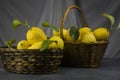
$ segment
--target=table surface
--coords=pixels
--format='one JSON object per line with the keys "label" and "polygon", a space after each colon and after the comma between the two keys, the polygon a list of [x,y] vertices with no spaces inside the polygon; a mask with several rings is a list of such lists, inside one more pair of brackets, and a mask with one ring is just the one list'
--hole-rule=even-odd
{"label": "table surface", "polygon": [[60,71],[54,74],[41,75],[37,75],[23,74],[18,74],[5,71],[2,64],[0,62],[0,80],[120,80],[120,59],[103,59],[101,63],[101,66],[97,68],[81,68],[65,67],[60,67]]}

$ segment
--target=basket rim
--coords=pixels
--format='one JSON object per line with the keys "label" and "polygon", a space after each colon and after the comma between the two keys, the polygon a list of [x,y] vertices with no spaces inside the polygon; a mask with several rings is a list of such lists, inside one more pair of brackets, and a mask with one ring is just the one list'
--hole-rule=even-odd
{"label": "basket rim", "polygon": [[45,51],[40,51],[40,49],[16,49],[15,47],[11,48],[5,47],[0,47],[0,51],[3,52],[38,52],[42,53],[47,52],[62,52],[63,50],[58,48],[58,49],[53,48],[44,50]]}
{"label": "basket rim", "polygon": [[72,42],[64,41],[65,45],[66,43],[69,44],[81,44],[79,45],[85,44],[89,45],[90,44],[108,44],[110,42],[107,40],[105,41],[98,41],[94,43],[86,43],[76,42]]}

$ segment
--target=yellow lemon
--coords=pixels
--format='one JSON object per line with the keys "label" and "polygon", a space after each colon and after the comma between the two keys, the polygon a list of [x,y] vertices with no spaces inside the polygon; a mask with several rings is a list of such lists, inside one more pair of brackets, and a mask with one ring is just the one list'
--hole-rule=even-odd
{"label": "yellow lemon", "polygon": [[58,32],[54,30],[52,30],[53,34],[53,36],[60,36],[60,32]]}
{"label": "yellow lemon", "polygon": [[109,36],[110,33],[108,29],[103,27],[101,27],[96,29],[93,31],[93,32],[97,40],[97,41],[106,40],[110,37]]}
{"label": "yellow lemon", "polygon": [[89,27],[83,27],[79,29],[79,37],[77,41],[77,42],[81,42],[81,36],[83,36],[83,35],[92,31]]}
{"label": "yellow lemon", "polygon": [[79,29],[79,39],[78,37],[77,42],[81,42],[81,34]]}
{"label": "yellow lemon", "polygon": [[19,41],[17,45],[17,49],[27,49],[30,45],[30,43],[26,40],[23,40]]}
{"label": "yellow lemon", "polygon": [[88,27],[83,27],[79,29],[80,34],[83,35],[88,32],[89,32],[93,31]]}
{"label": "yellow lemon", "polygon": [[96,39],[93,33],[91,32],[87,32],[89,33],[85,33],[85,34],[81,36],[81,42],[84,43],[95,43],[96,41]]}
{"label": "yellow lemon", "polygon": [[32,45],[26,49],[40,49],[42,44],[41,40],[40,42],[37,42]]}
{"label": "yellow lemon", "polygon": [[30,28],[27,32],[26,37],[30,44],[33,44],[37,42],[46,40],[47,38],[46,34],[45,34],[41,28],[37,27],[34,27]]}
{"label": "yellow lemon", "polygon": [[[53,36],[60,36],[60,32],[58,32],[54,30],[53,31]],[[63,38],[66,39],[66,34],[67,30],[65,29],[63,29]]]}
{"label": "yellow lemon", "polygon": [[63,49],[64,47],[64,43],[62,39],[60,37],[56,36],[52,36],[49,40],[51,40],[56,41],[57,45],[57,48]]}
{"label": "yellow lemon", "polygon": [[48,49],[53,48],[58,48],[57,45],[57,44],[58,43],[55,42],[51,43],[48,47]]}

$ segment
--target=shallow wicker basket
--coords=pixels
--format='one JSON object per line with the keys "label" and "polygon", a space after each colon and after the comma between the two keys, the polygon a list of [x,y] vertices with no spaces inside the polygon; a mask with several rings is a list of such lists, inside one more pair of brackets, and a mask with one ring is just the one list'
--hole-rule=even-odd
{"label": "shallow wicker basket", "polygon": [[63,51],[58,49],[53,49],[45,50],[41,52],[40,50],[18,50],[13,48],[9,49],[11,48],[0,48],[0,50],[2,54],[2,62],[6,71],[11,72],[25,74],[47,74],[54,73],[59,71],[59,67],[61,63],[61,60],[63,56],[63,52],[62,54]]}
{"label": "shallow wicker basket", "polygon": [[[61,64],[62,66],[77,67],[96,67],[100,66],[101,61],[104,55],[108,42],[109,41],[105,41],[93,43],[84,44],[86,43],[82,43],[66,42],[65,40],[64,54],[63,61],[62,59],[62,64]],[[69,6],[65,12],[62,19],[60,27],[60,34],[63,39],[63,29],[65,20],[67,15],[71,9],[77,9],[79,12],[83,20],[83,27],[88,27],[87,24],[85,17],[80,8],[77,6],[71,5],[73,6]]]}

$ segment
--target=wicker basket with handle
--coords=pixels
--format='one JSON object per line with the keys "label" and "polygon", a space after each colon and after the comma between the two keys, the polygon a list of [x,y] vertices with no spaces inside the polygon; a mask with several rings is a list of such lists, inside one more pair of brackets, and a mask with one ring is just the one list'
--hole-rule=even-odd
{"label": "wicker basket with handle", "polygon": [[[62,66],[77,67],[96,67],[100,66],[101,61],[104,55],[108,42],[108,41],[99,42],[93,43],[83,43],[67,42],[65,40],[64,54],[63,61],[62,59],[62,64],[61,64]],[[65,12],[62,18],[60,28],[60,34],[63,39],[63,33],[64,23],[66,18],[68,14],[71,9],[77,9],[79,12],[81,16],[83,21],[83,26],[81,27],[88,27],[87,24],[87,22],[83,13],[81,10],[82,9],[77,6],[71,5],[73,6],[69,6]]]}

